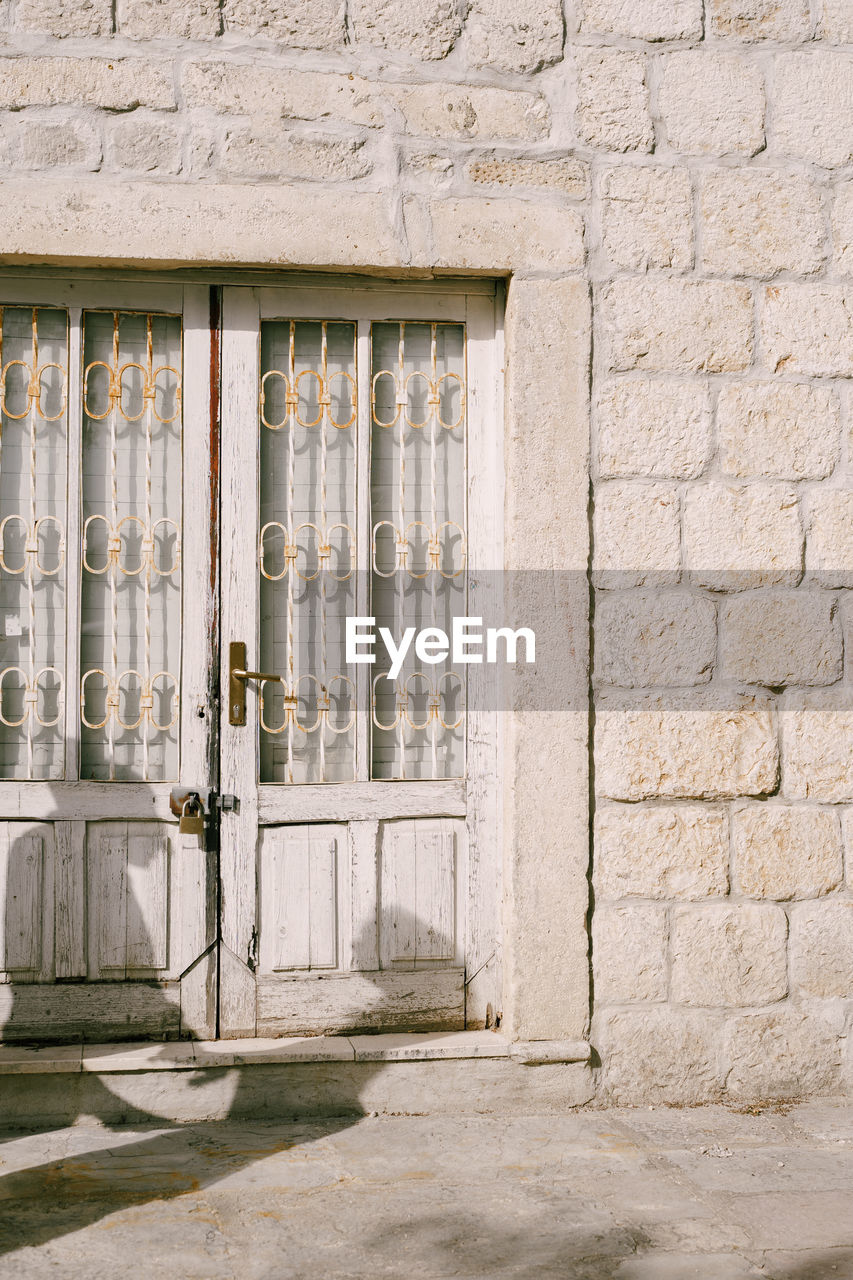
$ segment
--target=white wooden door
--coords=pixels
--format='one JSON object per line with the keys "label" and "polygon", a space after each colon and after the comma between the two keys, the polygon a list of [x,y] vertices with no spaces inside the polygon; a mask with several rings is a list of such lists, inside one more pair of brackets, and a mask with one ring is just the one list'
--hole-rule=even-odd
{"label": "white wooden door", "polygon": [[216,709],[211,678],[216,601],[211,533],[211,398],[218,347],[212,343],[208,286],[52,279],[34,274],[0,279],[0,964],[0,1036],[10,1040],[101,1039],[214,1034],[216,1022],[216,856],[195,836],[181,836],[169,805],[170,788],[183,781],[194,787],[213,784]]}
{"label": "white wooden door", "polygon": [[[492,285],[388,287],[225,288],[223,306],[222,397],[222,689],[246,698],[245,722],[226,704],[221,727],[221,787],[240,803],[221,817],[222,926],[220,1032],[225,1036],[398,1028],[416,1029],[482,1026],[497,1017],[500,958],[498,927],[500,829],[497,710],[480,667],[461,672],[409,660],[396,681],[387,679],[387,665],[347,665],[343,645],[345,616],[372,616],[394,629],[409,621],[448,628],[451,614],[479,615],[502,559],[496,297]],[[246,668],[275,678],[230,679],[230,643],[245,644]]]}

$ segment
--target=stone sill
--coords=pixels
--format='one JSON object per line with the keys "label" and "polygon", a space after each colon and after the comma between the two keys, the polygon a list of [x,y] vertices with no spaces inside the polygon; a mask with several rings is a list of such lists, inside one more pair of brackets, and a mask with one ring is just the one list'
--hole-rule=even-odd
{"label": "stone sill", "polygon": [[76,1073],[115,1073],[217,1069],[250,1065],[343,1062],[411,1062],[459,1059],[508,1059],[526,1065],[585,1062],[590,1058],[590,1045],[583,1041],[539,1041],[513,1042],[489,1030],[461,1032],[390,1034],[206,1041],[181,1041],[114,1044],[77,1044],[32,1048],[0,1044],[0,1075]]}

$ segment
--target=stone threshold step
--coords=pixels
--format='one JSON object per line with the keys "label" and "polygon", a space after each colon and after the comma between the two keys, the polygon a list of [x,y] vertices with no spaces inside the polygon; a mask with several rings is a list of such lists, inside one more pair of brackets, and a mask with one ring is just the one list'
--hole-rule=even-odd
{"label": "stone threshold step", "polygon": [[534,1065],[588,1062],[591,1048],[586,1041],[511,1041],[499,1034],[488,1031],[299,1037],[292,1038],[85,1044],[30,1047],[0,1044],[0,1075],[75,1073],[87,1072],[100,1074],[163,1071],[192,1071],[274,1064],[279,1065],[338,1062],[411,1062],[470,1059],[510,1059],[517,1064]]}

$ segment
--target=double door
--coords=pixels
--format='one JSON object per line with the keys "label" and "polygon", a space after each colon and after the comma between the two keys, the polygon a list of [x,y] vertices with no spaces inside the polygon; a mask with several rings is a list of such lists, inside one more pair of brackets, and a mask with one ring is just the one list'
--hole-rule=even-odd
{"label": "double door", "polygon": [[251,285],[35,277],[32,273],[0,280],[0,609],[0,1029],[9,1041],[279,1035],[355,1030],[479,1027],[499,1017],[499,717],[493,680],[485,668],[408,652],[395,673],[380,639],[369,664],[347,651],[348,624],[401,638],[407,627],[452,630],[453,617],[487,613],[501,561],[495,294],[489,286]]}

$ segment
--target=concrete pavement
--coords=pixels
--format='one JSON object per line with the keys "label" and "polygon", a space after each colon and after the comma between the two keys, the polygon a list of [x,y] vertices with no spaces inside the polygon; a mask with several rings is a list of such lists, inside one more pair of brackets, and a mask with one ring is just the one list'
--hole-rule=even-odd
{"label": "concrete pavement", "polygon": [[753,1115],[718,1108],[582,1111],[556,1116],[371,1116],[307,1123],[211,1122],[153,1129],[109,1128],[89,1122],[33,1134],[5,1134],[0,1141],[0,1277],[166,1278],[170,1280],[239,1280],[472,1277],[568,1277],[586,1280],[733,1280],[748,1277],[800,1280],[853,1277],[853,1107],[833,1101],[816,1101]]}

